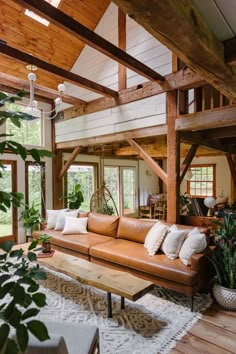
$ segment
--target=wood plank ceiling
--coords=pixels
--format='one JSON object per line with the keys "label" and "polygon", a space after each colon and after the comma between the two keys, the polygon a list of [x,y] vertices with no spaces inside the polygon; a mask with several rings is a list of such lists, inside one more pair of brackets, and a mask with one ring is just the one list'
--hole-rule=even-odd
{"label": "wood plank ceiling", "polygon": [[[8,45],[46,61],[68,71],[70,71],[76,60],[85,46],[84,42],[80,41],[71,34],[67,33],[50,22],[48,26],[44,25],[25,15],[25,8],[11,0],[0,0],[0,39],[6,41]],[[102,16],[108,7],[110,0],[85,0],[81,1],[73,0],[61,0],[58,8],[91,30],[95,29]],[[0,72],[23,79],[27,79],[28,71],[25,63],[1,54],[0,57]],[[56,90],[58,84],[63,82],[62,78],[41,69],[37,71],[37,84]]]}

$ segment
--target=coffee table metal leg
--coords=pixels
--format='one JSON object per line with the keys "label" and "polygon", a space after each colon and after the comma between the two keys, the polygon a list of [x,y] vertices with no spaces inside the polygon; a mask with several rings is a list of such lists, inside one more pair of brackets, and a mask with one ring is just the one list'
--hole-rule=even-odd
{"label": "coffee table metal leg", "polygon": [[112,318],[112,308],[111,293],[109,292],[107,292],[108,309],[108,318]]}
{"label": "coffee table metal leg", "polygon": [[125,309],[125,298],[121,296],[121,309]]}

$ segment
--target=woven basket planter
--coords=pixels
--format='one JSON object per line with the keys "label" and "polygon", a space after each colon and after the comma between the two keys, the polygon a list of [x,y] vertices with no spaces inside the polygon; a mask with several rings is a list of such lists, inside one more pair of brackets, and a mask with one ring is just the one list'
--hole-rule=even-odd
{"label": "woven basket planter", "polygon": [[231,289],[223,287],[218,284],[214,284],[213,289],[213,294],[218,304],[228,310],[232,310],[236,311],[236,289]]}

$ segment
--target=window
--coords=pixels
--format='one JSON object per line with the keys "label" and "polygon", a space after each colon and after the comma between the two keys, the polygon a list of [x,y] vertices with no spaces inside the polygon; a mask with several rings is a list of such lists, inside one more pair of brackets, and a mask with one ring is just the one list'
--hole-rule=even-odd
{"label": "window", "polygon": [[213,164],[211,165],[192,165],[190,168],[191,179],[187,181],[187,190],[188,194],[192,197],[199,198],[204,198],[208,196],[215,196],[215,165]]}
{"label": "window", "polygon": [[[3,242],[14,238],[15,243],[17,240],[17,209],[11,206],[7,212],[0,211],[0,238],[1,242]],[[5,168],[1,170],[2,178],[0,178],[0,190],[7,192],[16,192],[17,184],[17,168],[16,161],[1,160],[1,161]]]}
{"label": "window", "polygon": [[[42,123],[42,119],[35,119],[31,121],[21,121],[21,128],[16,127],[11,121],[10,119],[7,119],[6,124],[6,134],[13,134],[14,136],[14,141],[24,145],[28,145],[41,146],[42,144],[42,126],[41,128]],[[8,103],[6,106],[7,110],[18,112],[24,112],[25,108],[24,106],[21,106],[14,103]],[[12,137],[7,137],[8,141],[12,139]]]}
{"label": "window", "polygon": [[65,195],[68,195],[73,189],[74,185],[79,183],[81,186],[81,190],[83,194],[84,201],[79,208],[83,210],[88,211],[90,210],[90,202],[91,198],[97,187],[97,164],[91,164],[73,163],[69,168],[66,175],[65,182]]}
{"label": "window", "polygon": [[45,196],[45,163],[43,162],[39,163],[31,162],[26,162],[26,167],[25,184],[26,188],[25,199],[26,204],[30,206],[34,203],[34,206],[39,210],[41,215],[45,218],[45,203],[46,205]]}
{"label": "window", "polygon": [[[26,15],[37,21],[42,24],[46,26],[48,26],[50,22],[42,17],[38,15],[32,11],[28,9],[25,10],[25,15]],[[57,8],[59,5],[61,0],[44,0],[53,6]]]}
{"label": "window", "polygon": [[110,191],[115,203],[120,215],[126,215],[130,214],[135,213],[136,186],[136,167],[108,166],[104,166],[104,178],[109,190]]}

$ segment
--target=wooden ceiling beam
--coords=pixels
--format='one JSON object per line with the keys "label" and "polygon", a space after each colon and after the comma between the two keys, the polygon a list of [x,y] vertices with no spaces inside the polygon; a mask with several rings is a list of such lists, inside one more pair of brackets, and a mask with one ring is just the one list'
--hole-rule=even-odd
{"label": "wooden ceiling beam", "polygon": [[184,70],[183,69],[173,74],[169,74],[165,76],[165,82],[160,86],[158,82],[152,82],[150,81],[137,86],[137,85],[127,89],[119,92],[118,97],[116,100],[114,98],[106,97],[100,98],[87,103],[86,109],[81,111],[80,104],[78,107],[74,107],[64,110],[64,118],[65,120],[73,118],[82,115],[99,111],[135,101],[162,93],[177,89],[185,89],[197,87],[204,85],[206,83],[199,75],[195,74],[192,70],[188,69]]}
{"label": "wooden ceiling beam", "polygon": [[59,182],[65,174],[69,168],[71,164],[79,153],[81,149],[81,148],[82,147],[78,146],[76,147],[75,147],[73,151],[63,167],[62,168],[58,175],[57,179],[58,179]]}
{"label": "wooden ceiling beam", "polygon": [[226,156],[228,163],[231,173],[232,178],[233,180],[234,185],[236,188],[236,167],[233,160],[232,155],[229,153],[227,153]]}
{"label": "wooden ceiling beam", "polygon": [[132,139],[127,139],[128,143],[134,148],[143,159],[146,163],[154,172],[158,177],[162,179],[165,184],[167,184],[167,175],[166,173],[147,153]]}
{"label": "wooden ceiling beam", "polygon": [[[203,131],[200,132],[202,136],[206,137],[208,139],[212,139],[227,138],[236,137],[236,125],[235,126],[224,127],[212,129],[207,130]],[[236,123],[236,121],[235,120],[235,125]]]}
{"label": "wooden ceiling beam", "polygon": [[71,34],[80,40],[114,60],[134,71],[150,80],[156,80],[160,82],[164,82],[164,77],[159,74],[155,71],[139,61],[130,55],[114,45],[97,34],[84,26],[80,23],[60,10],[51,5],[45,1],[31,0],[16,0],[16,2],[26,8],[31,10],[35,12],[55,25],[59,28]]}
{"label": "wooden ceiling beam", "polygon": [[[1,85],[1,90],[8,92],[15,93],[23,89],[26,93],[30,93],[29,92],[29,82],[28,80],[24,80],[13,76],[0,72],[0,78],[1,82],[4,82],[4,85]],[[50,101],[50,102],[55,99],[59,96],[59,92],[56,90],[35,84],[34,85],[35,97],[38,101],[39,100],[47,102]],[[77,98],[64,94],[63,95],[63,102],[74,105],[78,106],[83,107],[87,104],[87,102]],[[27,98],[27,94],[26,95]]]}
{"label": "wooden ceiling beam", "polygon": [[224,49],[225,61],[228,65],[232,66],[236,65],[236,37],[233,38],[228,40],[224,42]]}
{"label": "wooden ceiling beam", "polygon": [[229,147],[223,144],[219,141],[215,140],[209,140],[207,139],[198,132],[181,132],[180,137],[181,141],[193,144],[197,144],[200,146],[206,147],[211,149],[220,151],[225,152],[230,152],[234,153],[235,151],[234,147]]}
{"label": "wooden ceiling beam", "polygon": [[66,81],[90,90],[99,94],[108,96],[117,97],[117,92],[99,84],[78,75],[47,62],[46,62],[39,58],[33,56],[27,53],[23,52],[4,43],[0,42],[0,52],[5,55],[14,58],[18,60],[29,64],[34,65],[46,71],[54,74],[66,80]]}
{"label": "wooden ceiling beam", "polygon": [[214,87],[226,96],[232,98],[236,98],[236,76],[231,68],[225,63],[224,54],[224,46],[209,29],[192,0],[185,1],[181,0],[151,0],[147,1],[139,0],[113,0],[119,7],[144,28],[163,44],[165,45],[183,61],[188,66],[199,74]]}
{"label": "wooden ceiling beam", "polygon": [[190,148],[180,168],[180,183],[182,182],[189,167],[192,161],[199,146],[198,144],[192,144]]}
{"label": "wooden ceiling beam", "polygon": [[180,131],[197,130],[204,130],[213,128],[217,128],[229,126],[235,126],[236,120],[236,106],[230,106],[232,107],[227,107],[210,111],[199,112],[182,116],[176,119],[176,130]]}

